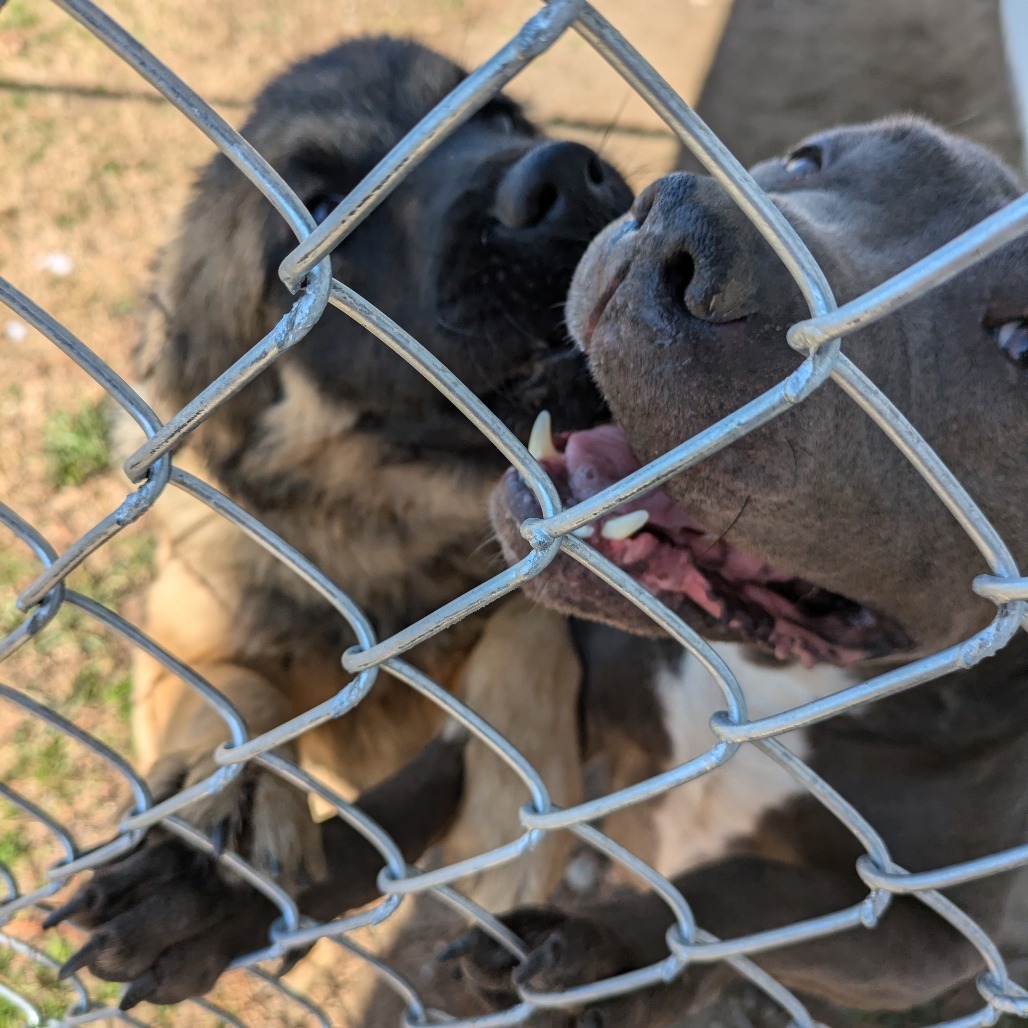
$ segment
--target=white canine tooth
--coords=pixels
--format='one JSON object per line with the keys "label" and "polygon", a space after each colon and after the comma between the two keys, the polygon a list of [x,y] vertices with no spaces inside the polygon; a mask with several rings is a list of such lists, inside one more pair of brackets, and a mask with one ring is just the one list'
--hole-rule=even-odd
{"label": "white canine tooth", "polygon": [[629,538],[644,526],[649,521],[649,512],[643,509],[612,518],[604,523],[601,529],[601,534],[604,538],[612,540],[623,540]]}
{"label": "white canine tooth", "polygon": [[558,456],[558,452],[554,443],[552,435],[552,421],[550,412],[543,410],[538,415],[533,425],[528,442],[527,447],[532,456],[537,460]]}
{"label": "white canine tooth", "polygon": [[595,528],[590,524],[585,524],[572,531],[571,534],[579,538],[586,539],[591,538],[595,533]]}

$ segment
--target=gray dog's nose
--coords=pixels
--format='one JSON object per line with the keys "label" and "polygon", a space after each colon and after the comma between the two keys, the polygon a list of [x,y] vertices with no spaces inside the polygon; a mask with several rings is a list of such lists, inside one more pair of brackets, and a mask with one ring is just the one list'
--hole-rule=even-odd
{"label": "gray dog's nose", "polygon": [[574,142],[550,142],[532,149],[508,169],[497,190],[494,212],[499,221],[508,229],[521,230],[540,226],[553,228],[574,226],[587,220],[588,212],[596,209],[597,204],[610,205],[625,188],[589,147]]}
{"label": "gray dog's nose", "polygon": [[644,223],[649,215],[657,198],[661,185],[661,181],[657,181],[646,187],[634,200],[630,210],[635,221],[640,225]]}
{"label": "gray dog's nose", "polygon": [[764,256],[774,258],[756,231],[726,193],[710,178],[680,173],[668,176],[647,187],[636,199],[630,210],[639,230],[636,261],[644,263],[657,277],[657,300],[685,310],[694,317],[719,324],[747,316],[755,310],[759,279],[763,275]]}

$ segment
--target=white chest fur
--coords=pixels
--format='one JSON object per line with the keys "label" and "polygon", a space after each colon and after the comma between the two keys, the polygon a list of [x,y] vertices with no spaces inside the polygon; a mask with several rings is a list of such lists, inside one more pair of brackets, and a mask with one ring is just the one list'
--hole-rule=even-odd
{"label": "white chest fur", "polygon": [[[654,820],[658,841],[656,869],[667,876],[719,857],[732,839],[753,831],[762,815],[803,790],[783,768],[752,745],[744,743],[725,765],[668,793],[655,807]],[[686,652],[678,662],[658,672],[657,687],[673,749],[672,764],[677,765],[704,752],[717,742],[708,722],[714,712],[725,708],[724,698],[714,680],[695,659]],[[750,662],[739,644],[712,644],[738,678],[751,720],[763,717],[833,693],[853,683],[853,678],[843,669],[821,665],[809,671],[797,663],[786,667],[766,666]],[[807,754],[805,732],[799,729],[779,738],[789,749],[802,759]]]}

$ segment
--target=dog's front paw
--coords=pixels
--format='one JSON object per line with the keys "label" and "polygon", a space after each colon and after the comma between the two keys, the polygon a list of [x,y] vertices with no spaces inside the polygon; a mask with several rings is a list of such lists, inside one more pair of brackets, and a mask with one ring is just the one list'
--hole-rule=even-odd
{"label": "dog's front paw", "polygon": [[[225,788],[186,807],[178,814],[209,837],[218,851],[228,850],[239,854],[257,871],[272,879],[294,897],[304,888],[323,879],[327,871],[318,825],[312,819],[306,794],[264,768],[248,764]],[[203,780],[216,771],[217,767],[210,753],[198,754],[174,754],[163,757],[148,776],[153,794],[158,801]]]}
{"label": "dog's front paw", "polygon": [[[461,973],[472,988],[497,1008],[518,1003],[517,987],[522,986],[545,992],[559,992],[625,972],[633,967],[631,954],[613,931],[587,918],[573,916],[551,908],[523,908],[504,916],[501,921],[525,943],[529,953],[521,962],[503,946],[479,928],[458,939],[443,951],[442,959],[459,959]],[[630,1028],[636,1024],[645,1025],[646,1021],[605,1019],[605,1007],[591,1007],[572,1012],[548,1015],[547,1023],[588,1026],[615,1025]]]}
{"label": "dog's front paw", "polygon": [[43,924],[47,928],[67,919],[92,932],[90,939],[61,969],[62,977],[85,967],[104,980],[130,983],[120,1005],[125,1010],[144,1000],[156,1003],[174,1003],[206,993],[233,959],[268,944],[268,929],[279,912],[273,904],[249,886],[223,878],[214,860],[156,829],[144,846],[125,858],[97,870],[68,903],[53,912]]}

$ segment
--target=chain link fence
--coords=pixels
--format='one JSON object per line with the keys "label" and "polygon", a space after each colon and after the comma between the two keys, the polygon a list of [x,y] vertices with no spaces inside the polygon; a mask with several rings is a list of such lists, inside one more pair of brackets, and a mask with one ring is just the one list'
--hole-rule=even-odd
{"label": "chain link fence", "polygon": [[[158,823],[203,851],[215,852],[211,842],[179,817],[192,801],[226,786],[251,761],[324,800],[382,853],[381,900],[369,908],[326,924],[308,923],[285,892],[230,853],[218,859],[273,901],[281,911],[267,947],[237,963],[295,1007],[295,1014],[328,1025],[325,1012],[256,965],[326,936],[362,958],[403,999],[407,1024],[517,1025],[539,1008],[569,1008],[669,980],[695,962],[726,961],[780,1005],[798,1026],[816,1023],[799,1000],[748,960],[752,952],[876,923],[895,895],[913,895],[956,928],[978,950],[987,969],[977,980],[981,1010],[950,1024],[991,1025],[1003,1014],[1028,1018],[1028,992],[1011,980],[996,943],[938,889],[1028,865],[1028,845],[931,871],[909,873],[895,863],[875,828],[778,741],[782,734],[978,662],[1004,646],[1028,621],[1028,585],[1003,541],[961,485],[885,396],[840,351],[840,339],[910,302],[1028,230],[1028,196],[1022,197],[906,271],[839,308],[824,275],[793,229],[721,143],[603,16],[582,0],[553,0],[421,121],[320,226],[272,168],[211,108],[105,13],[86,0],[54,1],[144,78],[215,143],[268,199],[297,236],[297,245],[280,266],[281,279],[297,293],[291,311],[245,355],[163,425],[131,387],[57,320],[2,279],[0,300],[68,356],[144,429],[146,441],[123,465],[133,489],[122,503],[60,554],[19,514],[0,504],[3,529],[31,551],[41,571],[17,598],[24,619],[0,642],[0,661],[45,632],[61,608],[73,608],[157,660],[205,698],[227,724],[232,741],[214,754],[218,769],[208,779],[156,805],[127,760],[71,720],[9,685],[0,685],[3,702],[89,750],[127,784],[134,804],[112,839],[82,851],[74,830],[8,785],[0,784],[0,795],[44,830],[64,854],[40,887],[24,892],[7,866],[0,863],[0,925],[9,925],[19,912],[42,906],[75,875],[131,850]],[[718,180],[773,247],[807,298],[811,318],[789,328],[788,343],[806,356],[794,374],[729,417],[572,509],[563,510],[554,487],[524,447],[453,374],[415,340],[331,274],[329,255],[427,153],[568,30],[579,33],[650,104]],[[997,606],[993,623],[970,639],[909,666],[771,717],[751,721],[739,683],[706,642],[573,532],[665,481],[809,397],[830,379],[889,436],[965,530],[992,569],[970,586]],[[378,639],[365,615],[340,586],[225,496],[174,465],[172,451],[194,428],[305,336],[329,303],[339,308],[411,364],[457,406],[526,479],[544,515],[525,530],[533,551],[514,566],[389,638]],[[633,602],[714,672],[727,709],[711,723],[720,740],[711,750],[666,774],[566,810],[554,806],[538,773],[496,730],[403,658],[409,649],[538,575],[562,549]],[[328,601],[351,626],[359,644],[339,657],[352,679],[337,696],[274,730],[251,739],[237,713],[216,690],[117,613],[65,584],[69,574],[126,527],[147,515],[168,488],[189,492],[257,542]],[[502,925],[459,894],[461,878],[514,860],[549,832],[565,831],[643,879],[675,916],[665,958],[645,968],[556,995],[523,989],[519,1005],[489,1017],[455,1020],[427,1007],[412,984],[349,939],[348,933],[391,916],[405,896],[431,892],[521,956],[521,945]],[[860,840],[866,852],[856,868],[869,890],[865,901],[842,911],[756,935],[720,942],[697,926],[688,903],[672,885],[589,823],[703,775],[731,760],[742,746],[758,747],[785,768]],[[497,753],[524,781],[528,801],[521,814],[522,837],[513,844],[428,873],[408,867],[391,837],[358,810],[272,750],[324,722],[345,716],[370,692],[381,669],[425,695]],[[59,1017],[62,1024],[141,1021],[98,998],[77,974],[70,977],[73,1005]],[[55,971],[58,965],[50,956],[0,928],[0,948]],[[44,1013],[2,980],[0,994],[32,1023],[43,1023]],[[192,1002],[227,1023],[240,1022],[207,1000]]]}

